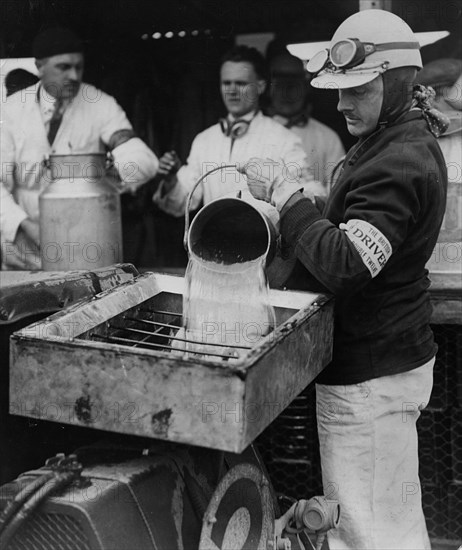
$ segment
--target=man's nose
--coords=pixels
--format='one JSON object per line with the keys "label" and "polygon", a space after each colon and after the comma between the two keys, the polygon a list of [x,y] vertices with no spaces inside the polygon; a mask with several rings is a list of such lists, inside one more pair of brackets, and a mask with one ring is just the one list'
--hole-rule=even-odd
{"label": "man's nose", "polygon": [[239,85],[237,84],[231,84],[229,90],[229,92],[233,95],[239,95],[241,91],[241,89]]}
{"label": "man's nose", "polygon": [[352,109],[352,105],[348,94],[343,90],[339,90],[339,100],[337,106],[337,110],[340,112],[348,111]]}
{"label": "man's nose", "polygon": [[68,76],[69,80],[73,80],[75,81],[79,79],[79,71],[77,68],[73,67],[68,70]]}

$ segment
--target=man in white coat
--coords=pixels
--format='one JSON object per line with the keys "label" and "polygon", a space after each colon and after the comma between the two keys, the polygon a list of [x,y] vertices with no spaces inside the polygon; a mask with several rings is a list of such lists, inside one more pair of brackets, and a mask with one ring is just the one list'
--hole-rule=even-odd
{"label": "man in white coat", "polygon": [[8,97],[2,109],[0,196],[0,227],[3,269],[41,269],[39,225],[39,195],[49,181],[49,175],[44,160],[51,154],[74,154],[111,152],[123,187],[134,189],[154,177],[158,168],[158,160],[154,153],[136,136],[123,110],[112,97],[92,86],[82,82],[84,64],[83,43],[71,30],[58,28],[44,30],[34,39],[33,50],[40,79],[38,83]]}
{"label": "man in white coat", "polygon": [[174,150],[166,153],[160,159],[159,174],[163,175],[164,179],[154,195],[153,200],[162,210],[176,217],[184,215],[187,198],[199,178],[212,169],[220,166],[234,165],[209,175],[195,191],[190,204],[191,210],[196,209],[202,202],[205,204],[223,196],[241,190],[247,191],[246,178],[233,166],[243,166],[252,157],[257,157],[277,159],[285,165],[288,173],[292,174],[293,179],[303,181],[307,193],[313,180],[313,176],[308,166],[307,159],[299,138],[269,117],[263,115],[259,109],[259,100],[266,87],[266,66],[264,58],[256,49],[245,46],[237,46],[227,53],[222,60],[220,74],[221,96],[227,111],[227,117],[197,135],[193,142],[187,162],[183,167]]}

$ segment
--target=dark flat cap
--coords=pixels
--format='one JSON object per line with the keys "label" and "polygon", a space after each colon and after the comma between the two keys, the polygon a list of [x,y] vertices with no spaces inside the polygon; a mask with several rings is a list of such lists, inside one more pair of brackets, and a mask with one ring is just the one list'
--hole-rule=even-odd
{"label": "dark flat cap", "polygon": [[68,53],[83,53],[83,44],[80,38],[72,31],[68,29],[59,27],[45,29],[39,33],[35,39],[32,47],[33,55],[36,59],[40,59],[57,55]]}
{"label": "dark flat cap", "polygon": [[445,86],[452,86],[462,72],[462,60],[454,58],[441,58],[427,63],[417,75],[416,82],[423,85],[436,87]]}

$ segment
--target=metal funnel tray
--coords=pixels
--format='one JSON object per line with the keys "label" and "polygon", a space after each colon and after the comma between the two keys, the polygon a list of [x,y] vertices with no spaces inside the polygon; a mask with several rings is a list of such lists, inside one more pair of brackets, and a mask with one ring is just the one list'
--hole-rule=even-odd
{"label": "metal funnel tray", "polygon": [[216,355],[177,351],[174,343],[180,332],[184,281],[183,277],[154,273],[148,273],[100,294],[91,300],[60,312],[13,334],[10,347],[10,413],[33,418],[235,452],[242,452],[318,374],[331,358],[333,323],[333,299],[322,294],[270,290],[270,301],[276,312],[277,328],[253,346],[245,345],[237,349],[238,359],[231,360],[217,350]]}

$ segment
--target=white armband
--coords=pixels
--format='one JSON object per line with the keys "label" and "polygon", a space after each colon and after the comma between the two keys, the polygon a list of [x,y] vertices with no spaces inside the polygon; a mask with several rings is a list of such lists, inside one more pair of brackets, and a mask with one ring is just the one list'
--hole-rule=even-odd
{"label": "white armband", "polygon": [[392,246],[384,234],[371,224],[363,220],[355,219],[351,219],[346,224],[342,223],[338,227],[345,231],[347,236],[359,253],[363,262],[371,274],[373,278],[378,275],[392,254]]}

